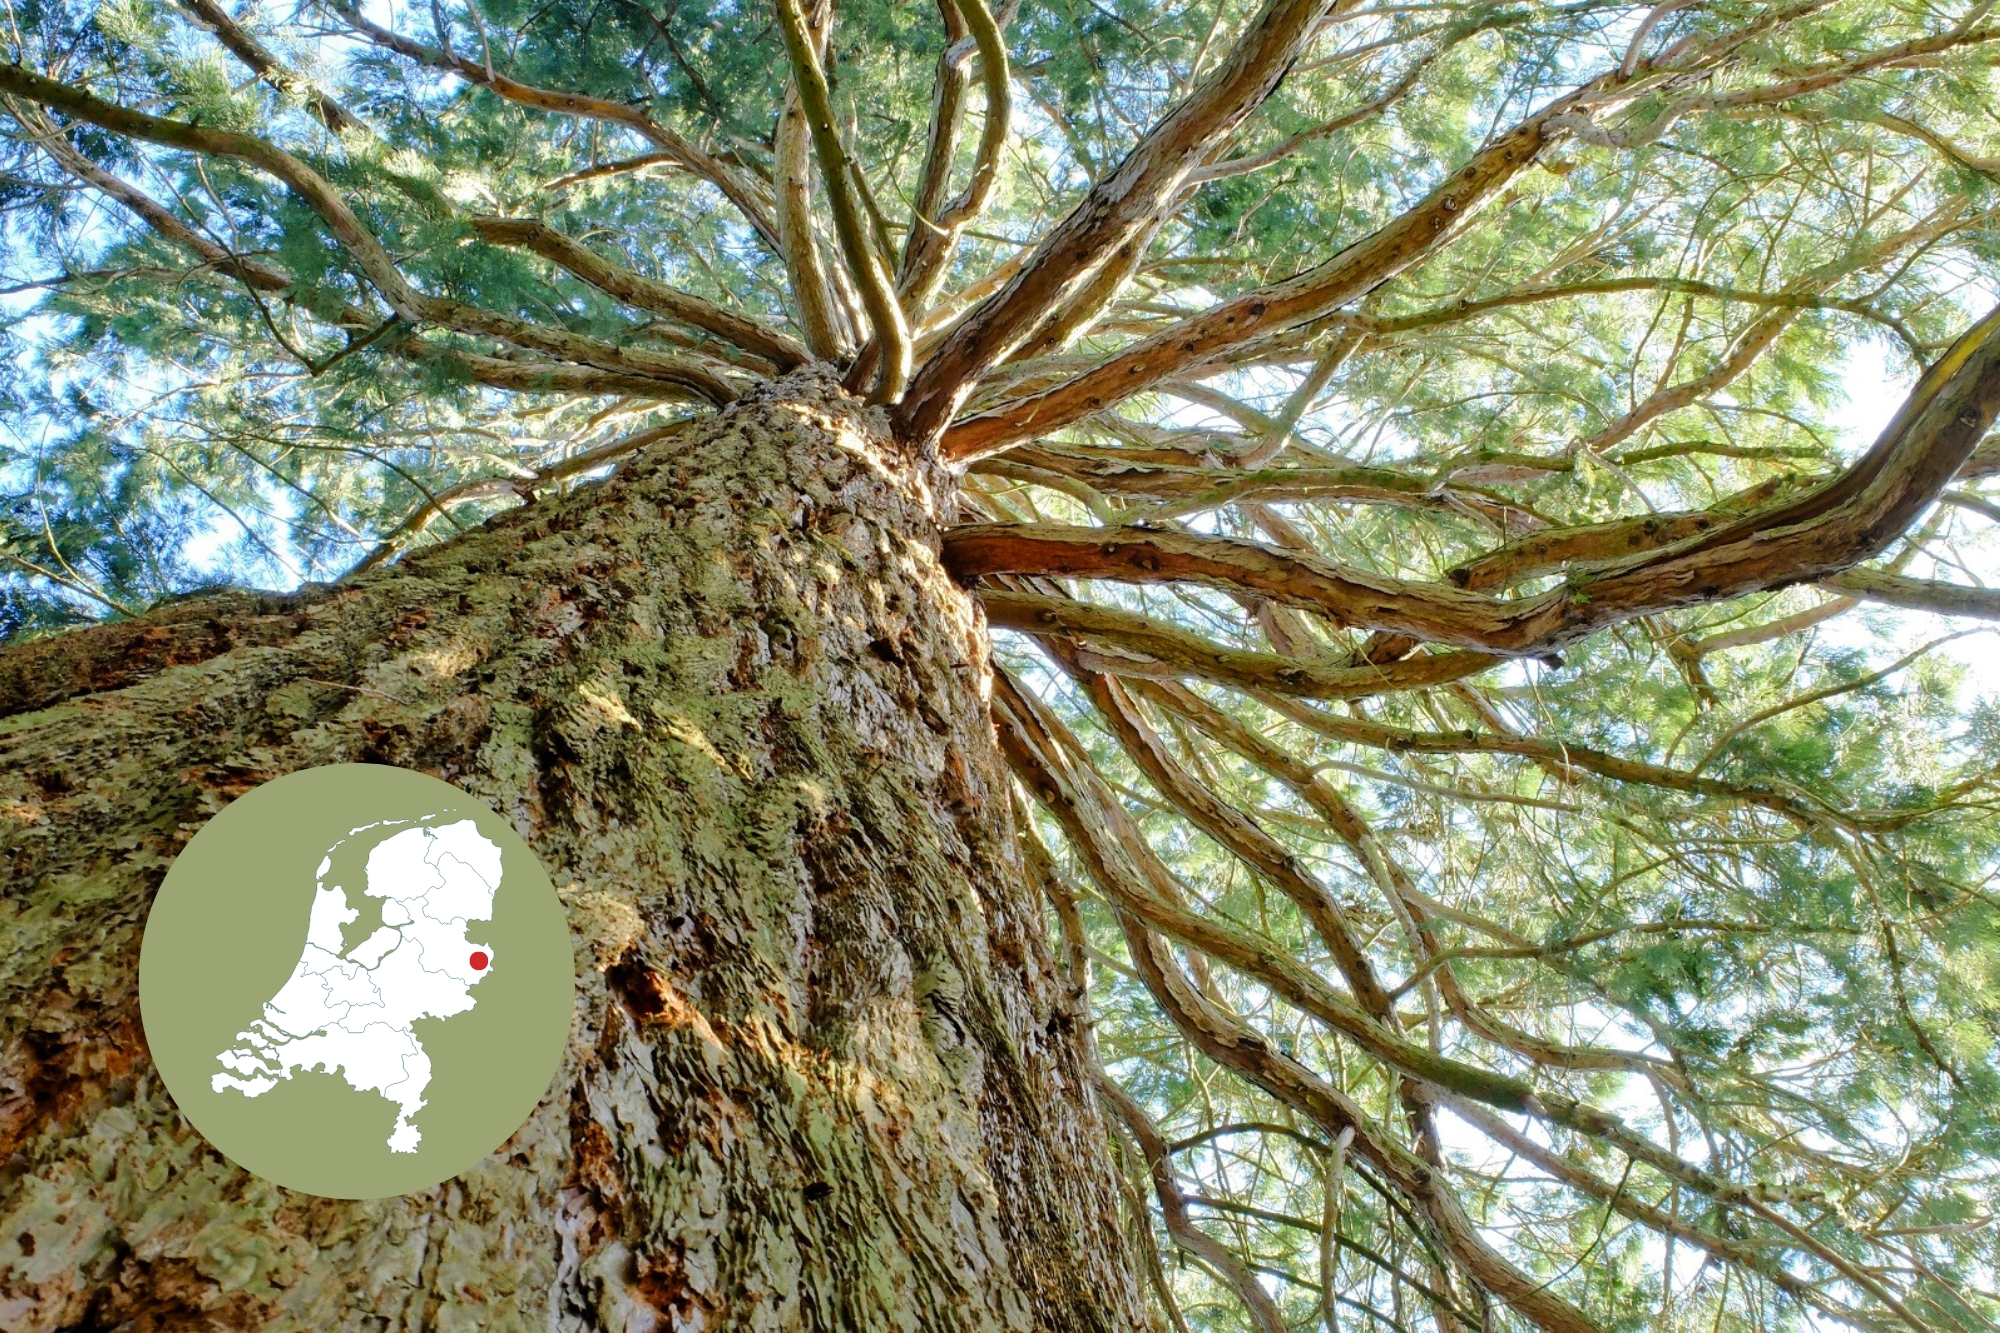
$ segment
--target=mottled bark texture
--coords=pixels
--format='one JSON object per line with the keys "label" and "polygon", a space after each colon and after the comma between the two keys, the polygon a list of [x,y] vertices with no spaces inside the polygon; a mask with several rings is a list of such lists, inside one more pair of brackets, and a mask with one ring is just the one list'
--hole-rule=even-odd
{"label": "mottled bark texture", "polygon": [[[0,723],[0,1164],[0,1328],[212,1327],[347,1329],[1129,1329],[1141,1326],[1080,1034],[1047,954],[1040,906],[1022,881],[990,719],[985,633],[975,607],[938,566],[935,534],[950,481],[896,456],[881,421],[817,371],[801,371],[573,496],[520,509],[394,567],[284,602],[217,602],[218,628],[180,606],[156,633],[88,629],[11,680],[23,711]],[[151,899],[177,849],[235,794],[301,766],[359,759],[425,770],[459,784],[507,816],[545,860],[568,906],[581,978],[573,1038],[552,1092],[522,1131],[479,1168],[424,1195],[349,1204],[290,1194],[229,1166],[179,1116],[147,1061],[136,999],[139,940]],[[143,679],[88,660],[93,641],[111,656],[153,644]]]}

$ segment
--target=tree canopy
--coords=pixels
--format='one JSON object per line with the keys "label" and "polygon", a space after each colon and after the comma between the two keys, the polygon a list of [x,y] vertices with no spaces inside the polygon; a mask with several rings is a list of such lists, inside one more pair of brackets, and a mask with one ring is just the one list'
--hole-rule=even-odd
{"label": "tree canopy", "polygon": [[[12,0],[0,39],[0,179],[7,355],[0,367],[0,632],[46,656],[69,625],[136,616],[224,584],[285,588],[362,576],[537,494],[574,489],[787,371],[825,361],[882,408],[910,455],[964,474],[943,553],[995,627],[995,710],[1053,933],[1094,1031],[1138,1261],[1170,1329],[1975,1329],[2000,1320],[2000,826],[1994,808],[2000,710],[1966,680],[1994,591],[2000,392],[2000,26],[1989,3],[1274,0],[939,0],[938,5],[642,0],[225,6],[218,0]],[[1872,446],[1840,432],[1844,369],[1872,355],[1915,388]]]}

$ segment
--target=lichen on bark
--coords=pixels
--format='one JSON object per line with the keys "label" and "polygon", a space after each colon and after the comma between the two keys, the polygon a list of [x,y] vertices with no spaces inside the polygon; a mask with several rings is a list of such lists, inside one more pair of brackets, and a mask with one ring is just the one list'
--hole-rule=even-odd
{"label": "lichen on bark", "polygon": [[[597,485],[521,509],[392,567],[280,603],[239,598],[198,613],[179,606],[152,637],[95,629],[7,676],[24,711],[0,722],[0,1162],[0,1325],[23,1330],[201,1323],[264,1328],[1129,1329],[1145,1323],[1127,1263],[1085,1053],[1021,865],[985,697],[989,685],[984,623],[937,562],[937,528],[953,504],[949,476],[898,453],[881,418],[815,368],[782,379]],[[491,804],[527,838],[554,876],[570,916],[581,986],[571,1042],[550,1094],[518,1134],[477,1169],[422,1195],[348,1204],[287,1193],[226,1163],[181,1119],[146,1060],[137,1010],[137,951],[149,902],[175,852],[213,812],[256,783],[307,765],[360,760],[432,771]],[[92,634],[127,663],[91,662]]]}

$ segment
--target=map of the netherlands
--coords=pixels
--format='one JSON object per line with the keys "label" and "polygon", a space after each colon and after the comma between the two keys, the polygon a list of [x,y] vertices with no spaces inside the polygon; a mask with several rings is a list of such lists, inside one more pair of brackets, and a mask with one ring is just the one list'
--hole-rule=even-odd
{"label": "map of the netherlands", "polygon": [[[356,1090],[376,1092],[399,1108],[387,1145],[394,1153],[416,1153],[422,1135],[411,1120],[423,1108],[432,1066],[412,1024],[419,1018],[448,1018],[474,1008],[473,988],[488,975],[496,957],[492,946],[467,940],[468,922],[489,919],[501,875],[502,852],[469,819],[435,828],[418,827],[390,836],[373,848],[366,861],[367,896],[382,899],[382,926],[350,950],[344,948],[341,928],[359,918],[342,887],[325,885],[334,848],[321,860],[304,948],[285,985],[264,1005],[262,1014],[215,1058],[225,1071],[213,1074],[212,1089],[258,1097],[298,1072],[318,1069],[339,1074]],[[353,837],[378,823],[350,830]]]}
{"label": "map of the netherlands", "polygon": [[332,1198],[380,1198],[421,1191],[473,1169],[511,1169],[492,1155],[544,1108],[573,1030],[578,970],[587,964],[547,871],[512,821],[494,808],[507,794],[478,796],[424,773],[377,764],[334,764],[297,770],[254,786],[198,826],[170,867],[147,916],[138,984],[148,1051],[180,1114],[229,1162],[285,1189]]}

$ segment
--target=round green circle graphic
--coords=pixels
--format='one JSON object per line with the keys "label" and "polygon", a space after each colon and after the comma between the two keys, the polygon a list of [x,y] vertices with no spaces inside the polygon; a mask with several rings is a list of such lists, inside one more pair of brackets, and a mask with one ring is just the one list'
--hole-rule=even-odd
{"label": "round green circle graphic", "polygon": [[522,839],[492,810],[446,782],[413,771],[343,763],[294,772],[253,789],[212,818],[177,857],[153,905],[141,946],[141,1015],[154,1062],[179,1108],[218,1151],[251,1172],[289,1188],[335,1198],[372,1198],[423,1190],[470,1168],[516,1132],[547,1091],[563,1051],[572,1015],[575,980],[567,920],[546,873]]}

